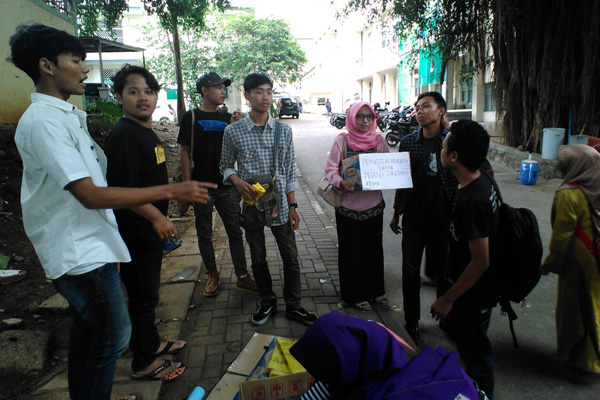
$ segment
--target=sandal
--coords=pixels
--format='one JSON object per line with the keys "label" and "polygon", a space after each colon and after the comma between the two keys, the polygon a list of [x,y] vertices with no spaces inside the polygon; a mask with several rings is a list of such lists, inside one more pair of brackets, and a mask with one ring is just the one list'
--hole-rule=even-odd
{"label": "sandal", "polygon": [[180,342],[185,342],[183,346],[179,348],[171,350],[171,348],[175,345],[176,341],[170,340],[169,340],[163,349],[163,350],[155,354],[157,358],[158,357],[164,355],[173,355],[177,354],[183,350],[187,345],[187,342],[183,341]]}
{"label": "sandal", "polygon": [[159,374],[172,366],[174,364],[169,360],[164,360],[163,364],[158,367],[152,371],[146,374],[138,374],[132,373],[131,376],[132,380],[146,380],[155,381],[157,380],[167,382],[171,382],[181,377],[186,369],[186,367],[182,364],[171,374],[163,378],[155,377]]}
{"label": "sandal", "polygon": [[354,307],[358,310],[363,311],[367,311],[371,310],[371,305],[366,301],[362,301],[364,302],[359,302],[354,304]]}
{"label": "sandal", "polygon": [[379,306],[384,307],[388,307],[389,305],[389,300],[384,296],[380,296],[375,298],[375,301]]}

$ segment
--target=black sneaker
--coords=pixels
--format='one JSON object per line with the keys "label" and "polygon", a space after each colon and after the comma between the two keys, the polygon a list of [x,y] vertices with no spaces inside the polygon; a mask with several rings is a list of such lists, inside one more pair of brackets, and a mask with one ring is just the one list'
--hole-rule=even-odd
{"label": "black sneaker", "polygon": [[276,311],[276,307],[277,306],[274,305],[270,306],[260,306],[256,312],[252,315],[251,319],[251,323],[254,325],[259,326],[263,324],[267,321],[271,314],[274,314]]}
{"label": "black sneaker", "polygon": [[312,325],[312,323],[316,321],[318,317],[316,315],[309,312],[303,308],[296,309],[298,310],[290,311],[286,310],[285,314],[286,318],[292,319],[307,325]]}
{"label": "black sneaker", "polygon": [[418,323],[411,324],[407,323],[405,328],[410,337],[413,339],[414,343],[418,346],[420,337],[420,335]]}

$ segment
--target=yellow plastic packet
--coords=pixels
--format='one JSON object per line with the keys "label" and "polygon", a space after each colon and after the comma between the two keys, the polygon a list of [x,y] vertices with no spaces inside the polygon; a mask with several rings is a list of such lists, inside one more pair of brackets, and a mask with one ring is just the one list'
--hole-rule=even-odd
{"label": "yellow plastic packet", "polygon": [[277,340],[277,343],[274,349],[270,359],[266,367],[266,369],[270,376],[278,376],[290,374],[291,372],[286,361],[286,359]]}
{"label": "yellow plastic packet", "polygon": [[[253,185],[253,186],[257,194],[259,199],[266,193],[266,191],[263,187],[259,182],[258,182]],[[253,200],[251,201],[245,201],[246,204],[252,206],[257,202]]]}
{"label": "yellow plastic packet", "polygon": [[294,339],[281,338],[277,337],[277,344],[281,349],[286,361],[288,367],[291,373],[294,373],[306,371],[306,370],[291,354],[289,350],[291,346],[295,344],[298,341]]}
{"label": "yellow plastic packet", "polygon": [[266,368],[269,373],[269,376],[278,376],[305,371],[305,368],[290,354],[289,349],[297,340],[277,337],[276,341],[276,345]]}

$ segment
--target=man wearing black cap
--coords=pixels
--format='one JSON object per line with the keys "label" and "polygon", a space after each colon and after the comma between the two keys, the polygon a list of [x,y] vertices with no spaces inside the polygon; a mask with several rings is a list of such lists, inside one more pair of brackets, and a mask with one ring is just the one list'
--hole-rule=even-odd
{"label": "man wearing black cap", "polygon": [[201,107],[185,113],[181,121],[178,142],[181,146],[180,153],[183,181],[201,178],[206,181],[217,184],[219,188],[209,190],[209,200],[207,204],[194,204],[195,222],[198,238],[198,247],[207,269],[207,280],[204,290],[204,296],[213,297],[217,295],[219,286],[219,273],[217,269],[212,241],[212,210],[216,208],[222,220],[228,236],[231,254],[237,279],[236,290],[257,293],[256,283],[248,273],[241,230],[239,222],[239,210],[233,207],[232,186],[225,186],[219,168],[224,128],[242,117],[239,113],[231,114],[218,109],[226,99],[226,88],[231,85],[231,79],[221,78],[216,72],[210,72],[201,76],[196,83],[197,89],[202,97]]}

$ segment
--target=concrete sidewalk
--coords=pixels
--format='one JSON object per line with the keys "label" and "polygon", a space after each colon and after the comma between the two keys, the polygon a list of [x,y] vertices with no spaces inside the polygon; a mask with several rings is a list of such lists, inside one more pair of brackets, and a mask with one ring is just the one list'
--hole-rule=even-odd
{"label": "concrete sidewalk", "polygon": [[[158,328],[162,338],[188,340],[189,346],[174,358],[189,367],[180,380],[168,384],[146,381],[131,381],[130,376],[131,355],[129,351],[118,361],[113,389],[113,397],[137,391],[145,400],[166,399],[186,399],[195,386],[202,386],[208,395],[229,366],[255,332],[300,339],[306,329],[305,325],[284,317],[285,305],[282,298],[283,284],[282,262],[273,236],[266,230],[267,254],[275,292],[279,298],[278,311],[263,325],[257,328],[249,322],[258,305],[258,296],[234,290],[236,280],[227,241],[227,237],[220,218],[215,213],[213,238],[216,258],[221,280],[220,291],[214,299],[202,296],[206,273],[199,254],[193,215],[176,220],[184,244],[164,257],[161,276],[160,302],[156,310]],[[381,322],[402,336],[407,337],[403,325],[403,315],[397,307],[375,307],[370,311],[364,312],[342,306],[339,296],[339,275],[337,269],[337,237],[334,224],[324,213],[314,195],[308,188],[300,174],[297,179],[301,189],[296,192],[301,222],[296,234],[302,281],[302,303],[305,308],[320,315],[336,310],[344,314]],[[33,398],[37,400],[68,399],[67,375],[65,370],[34,393]],[[250,257],[247,251],[247,259],[250,266]]]}

